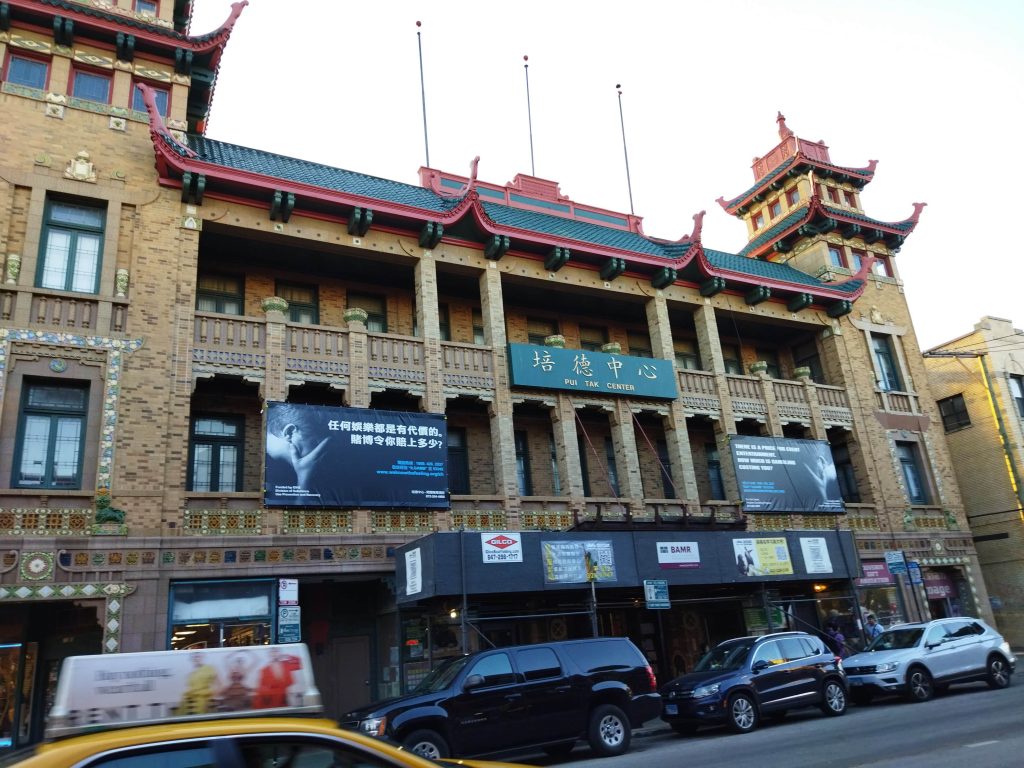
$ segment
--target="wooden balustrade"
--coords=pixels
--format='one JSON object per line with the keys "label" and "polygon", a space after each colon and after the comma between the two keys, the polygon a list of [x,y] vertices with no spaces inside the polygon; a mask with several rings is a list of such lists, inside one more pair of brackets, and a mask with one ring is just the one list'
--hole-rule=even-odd
{"label": "wooden balustrade", "polygon": [[718,398],[718,394],[714,374],[710,372],[687,369],[679,371],[679,386],[681,391],[685,393],[695,394],[709,396]]}
{"label": "wooden balustrade", "polygon": [[266,352],[266,333],[265,320],[240,316],[195,312],[194,343],[197,347],[227,351]]}
{"label": "wooden balustrade", "polygon": [[819,405],[825,407],[844,408],[849,409],[849,400],[847,392],[844,388],[826,385],[816,384],[814,386],[817,393],[818,401]]}
{"label": "wooden balustrade", "polygon": [[806,389],[804,385],[796,382],[780,380],[772,380],[772,386],[776,400],[780,402],[797,403],[805,404],[807,400],[806,395]]}
{"label": "wooden balustrade", "polygon": [[730,397],[742,399],[760,401],[764,399],[760,381],[758,377],[738,375],[727,375],[726,378]]}

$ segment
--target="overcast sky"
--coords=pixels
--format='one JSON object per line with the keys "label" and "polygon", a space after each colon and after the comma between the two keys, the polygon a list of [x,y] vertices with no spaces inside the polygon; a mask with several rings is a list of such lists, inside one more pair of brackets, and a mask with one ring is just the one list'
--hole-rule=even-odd
{"label": "overcast sky", "polygon": [[[874,180],[861,195],[867,215],[890,222],[905,219],[916,201],[928,202],[919,225],[897,256],[922,349],[967,333],[985,313],[1024,323],[1020,286],[1024,278],[1017,197],[1024,170],[1024,4],[1018,0],[757,0],[476,2],[297,0],[251,0],[238,22],[222,59],[208,137],[414,184],[425,155],[416,21],[421,21],[430,165],[466,176],[473,156],[480,155],[479,178],[500,184],[532,171],[523,55],[528,55],[536,175],[559,182],[562,193],[579,202],[625,212],[630,210],[616,85],[620,83],[634,207],[648,236],[675,239],[691,231],[693,213],[707,209],[703,239],[707,247],[735,252],[746,243],[744,224],[725,213],[714,200],[739,194],[752,184],[751,161],[778,143],[775,116],[780,109],[800,138],[826,141],[834,164],[857,167],[879,159]],[[229,14],[230,0],[196,0],[191,33],[201,34],[217,28]]]}

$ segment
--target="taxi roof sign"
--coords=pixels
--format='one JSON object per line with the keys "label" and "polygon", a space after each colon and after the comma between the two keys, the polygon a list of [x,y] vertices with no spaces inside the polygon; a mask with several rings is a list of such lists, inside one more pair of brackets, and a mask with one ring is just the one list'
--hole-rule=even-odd
{"label": "taxi roof sign", "polygon": [[107,728],[237,716],[266,716],[286,714],[318,714],[322,711],[320,694],[314,683],[308,650],[304,644],[277,645],[76,656],[63,660],[54,705],[48,716],[46,737],[54,738]]}

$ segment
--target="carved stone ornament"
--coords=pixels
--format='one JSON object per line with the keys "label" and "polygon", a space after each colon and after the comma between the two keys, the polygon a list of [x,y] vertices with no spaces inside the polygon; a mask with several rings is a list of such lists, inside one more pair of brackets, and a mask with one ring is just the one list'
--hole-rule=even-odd
{"label": "carved stone ornament", "polygon": [[554,334],[544,337],[544,345],[557,348],[564,348],[566,341],[564,335],[558,334]]}
{"label": "carved stone ornament", "polygon": [[343,318],[346,324],[358,323],[364,326],[368,319],[368,312],[364,309],[356,307],[348,307],[343,314]]}
{"label": "carved stone ornament", "polygon": [[95,183],[97,179],[97,175],[93,164],[87,151],[81,150],[77,154],[73,160],[69,161],[64,173],[65,178],[88,182]]}
{"label": "carved stone ornament", "polygon": [[275,311],[283,313],[287,311],[289,304],[284,298],[276,296],[271,296],[263,299],[261,303],[261,307],[264,312],[268,312]]}
{"label": "carved stone ornament", "polygon": [[124,268],[118,268],[115,273],[115,297],[122,298],[126,297],[129,284],[129,271]]}
{"label": "carved stone ornament", "polygon": [[22,260],[20,254],[10,252],[7,256],[5,272],[5,280],[7,284],[16,284],[19,278]]}
{"label": "carved stone ornament", "polygon": [[47,552],[24,552],[21,557],[19,573],[23,580],[41,580],[49,578],[52,575],[54,566],[54,554]]}
{"label": "carved stone ornament", "polygon": [[869,317],[871,322],[877,325],[881,325],[885,324],[885,319],[881,312],[877,306],[871,306],[869,313]]}

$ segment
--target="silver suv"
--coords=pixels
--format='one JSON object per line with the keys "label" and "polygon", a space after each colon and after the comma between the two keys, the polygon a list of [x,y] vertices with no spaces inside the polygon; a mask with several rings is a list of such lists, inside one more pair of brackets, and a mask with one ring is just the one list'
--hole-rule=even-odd
{"label": "silver suv", "polygon": [[960,617],[900,625],[890,628],[874,639],[865,650],[844,660],[843,665],[848,677],[851,698],[857,704],[868,704],[875,695],[886,693],[903,693],[910,701],[925,701],[955,683],[985,681],[992,689],[1006,688],[1009,684],[1017,661],[1008,644],[1000,634],[979,619]]}

